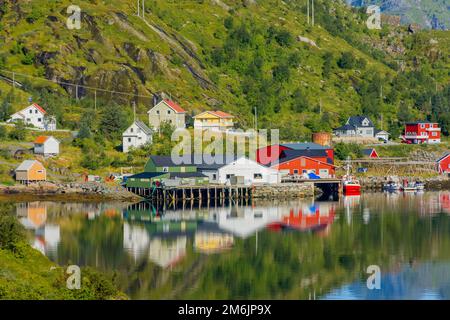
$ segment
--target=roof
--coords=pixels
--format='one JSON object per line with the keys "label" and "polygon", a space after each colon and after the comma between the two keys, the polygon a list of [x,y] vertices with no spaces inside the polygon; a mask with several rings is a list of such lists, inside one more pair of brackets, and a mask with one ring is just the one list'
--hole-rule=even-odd
{"label": "roof", "polygon": [[150,179],[163,176],[165,175],[169,175],[171,179],[172,178],[188,178],[203,177],[207,177],[207,176],[199,172],[187,172],[183,173],[165,172],[143,172],[138,174],[128,177],[128,179]]}
{"label": "roof", "polygon": [[48,139],[50,137],[46,136],[39,136],[35,139],[34,143],[37,144],[41,144],[45,143]]}
{"label": "roof", "polygon": [[445,159],[450,156],[450,152],[448,153],[447,153],[436,161],[436,162],[440,162],[444,160]]}
{"label": "roof", "polygon": [[164,99],[166,100],[163,100],[171,109],[177,113],[185,113],[187,112],[176,103],[171,100],[167,99]]}
{"label": "roof", "polygon": [[148,135],[151,135],[152,134],[152,130],[143,122],[139,120],[136,120],[134,123],[145,133]]}
{"label": "roof", "polygon": [[331,148],[328,146],[323,146],[319,144],[310,142],[306,142],[304,143],[288,143],[280,144],[280,146],[282,146],[295,150],[309,150],[307,149],[314,150],[327,150]]}
{"label": "roof", "polygon": [[217,110],[215,111],[206,111],[199,114],[193,117],[194,118],[198,118],[203,115],[207,113],[211,114],[220,118],[227,118],[232,119],[230,118],[235,118],[234,116],[228,113],[221,111]]}
{"label": "roof", "polygon": [[362,123],[364,119],[368,119],[369,123],[370,124],[366,127],[374,127],[374,125],[372,121],[371,121],[369,117],[362,115],[360,116],[352,116],[348,119],[347,124],[352,125],[358,127],[363,127]]}
{"label": "roof", "polygon": [[314,158],[325,158],[328,160],[325,162],[321,162],[332,165],[333,164],[330,164],[328,159],[329,159],[325,150],[284,150],[281,154],[279,159],[277,159],[266,165],[268,166],[272,166],[278,164],[284,163],[302,157],[306,157],[317,161],[321,161],[319,160]]}
{"label": "roof", "polygon": [[234,116],[228,113],[221,111],[215,110],[217,111],[213,111],[211,112],[221,118],[234,118]]}
{"label": "roof", "polygon": [[42,165],[39,161],[35,160],[24,160],[16,169],[16,171],[26,171],[30,170],[32,166],[36,163],[40,164],[42,167]]}
{"label": "roof", "polygon": [[[206,163],[202,155],[197,155],[198,159],[195,157],[197,156],[191,154],[188,161],[183,161],[179,164],[175,164],[170,156],[150,156],[156,166],[160,167],[163,166],[169,167],[184,166],[196,166],[200,170],[215,170],[224,166],[238,159],[236,155],[231,156],[225,155],[218,155],[214,157],[215,162],[211,164]],[[199,163],[198,158],[202,162]]]}
{"label": "roof", "polygon": [[438,122],[432,122],[425,120],[423,121],[407,122],[406,125],[411,125],[426,124],[434,124]]}
{"label": "roof", "polygon": [[377,130],[376,129],[375,134],[384,133],[388,135],[390,135],[390,133],[384,130]]}
{"label": "roof", "polygon": [[351,130],[355,131],[356,129],[356,127],[352,125],[348,124],[344,125],[333,130],[338,131],[338,130],[341,131],[347,131]]}
{"label": "roof", "polygon": [[37,108],[38,110],[44,114],[48,113],[40,106],[36,103],[34,103],[30,106],[33,106]]}
{"label": "roof", "polygon": [[370,156],[375,150],[375,152],[377,151],[373,148],[369,148],[371,149],[363,149],[362,151],[363,155],[368,156]]}

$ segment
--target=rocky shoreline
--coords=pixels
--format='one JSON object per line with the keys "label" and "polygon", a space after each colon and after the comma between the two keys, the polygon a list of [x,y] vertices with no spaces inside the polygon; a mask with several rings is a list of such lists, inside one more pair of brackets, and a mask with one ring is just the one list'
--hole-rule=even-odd
{"label": "rocky shoreline", "polygon": [[75,183],[59,184],[47,182],[42,183],[38,183],[27,186],[23,185],[5,186],[0,185],[0,197],[4,198],[13,196],[26,199],[27,198],[34,198],[37,196],[40,198],[48,198],[62,200],[70,200],[97,201],[110,200],[133,201],[138,201],[143,199],[118,185],[108,185],[100,183],[88,182],[90,183]]}
{"label": "rocky shoreline", "polygon": [[[404,180],[413,181],[422,181],[425,185],[425,190],[429,191],[450,190],[450,179],[443,177],[434,178],[422,179],[412,176],[408,177],[398,177],[398,181],[400,182]],[[361,184],[363,190],[379,191],[383,190],[383,185],[389,181],[389,178],[381,177],[369,177],[367,178],[360,178],[359,180]]]}

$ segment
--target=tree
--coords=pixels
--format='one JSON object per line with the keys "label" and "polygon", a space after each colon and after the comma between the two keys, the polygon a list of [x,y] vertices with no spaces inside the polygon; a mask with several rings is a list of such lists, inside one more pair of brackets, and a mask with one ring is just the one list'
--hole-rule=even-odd
{"label": "tree", "polygon": [[100,130],[107,138],[112,139],[118,139],[122,134],[124,129],[127,122],[126,116],[122,109],[123,108],[113,102],[109,108],[105,108],[102,114],[100,121]]}
{"label": "tree", "polygon": [[7,136],[7,131],[5,127],[5,126],[0,125],[0,139],[5,139]]}
{"label": "tree", "polygon": [[322,69],[322,74],[324,78],[329,78],[330,74],[331,74],[332,68],[334,62],[334,58],[332,53],[331,52],[327,52],[324,56],[324,63]]}
{"label": "tree", "polygon": [[300,113],[308,110],[309,104],[309,102],[305,94],[304,95],[300,89],[298,89],[294,92],[293,99],[293,110],[296,112]]}
{"label": "tree", "polygon": [[18,121],[15,125],[14,129],[10,132],[10,138],[14,140],[22,141],[25,140],[27,133],[25,125],[22,121]]}
{"label": "tree", "polygon": [[352,69],[355,67],[356,61],[355,56],[350,52],[344,52],[337,62],[338,66],[343,69]]}
{"label": "tree", "polygon": [[9,119],[11,112],[11,105],[8,100],[8,98],[5,98],[0,106],[0,121],[5,121]]}

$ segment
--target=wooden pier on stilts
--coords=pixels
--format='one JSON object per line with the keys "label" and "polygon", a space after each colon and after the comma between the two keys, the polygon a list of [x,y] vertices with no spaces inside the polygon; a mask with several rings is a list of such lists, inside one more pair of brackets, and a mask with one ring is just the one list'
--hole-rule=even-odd
{"label": "wooden pier on stilts", "polygon": [[141,188],[129,187],[127,190],[151,201],[159,203],[176,203],[190,201],[201,202],[205,202],[209,203],[213,201],[220,203],[227,201],[234,201],[251,200],[253,186],[237,185],[228,186],[224,185],[207,185],[189,186],[185,186],[162,186],[151,188]]}

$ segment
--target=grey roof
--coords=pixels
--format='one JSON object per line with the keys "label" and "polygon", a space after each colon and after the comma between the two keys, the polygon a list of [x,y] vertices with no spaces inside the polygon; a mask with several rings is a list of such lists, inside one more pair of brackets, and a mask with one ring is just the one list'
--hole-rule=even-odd
{"label": "grey roof", "polygon": [[390,133],[384,130],[375,130],[375,134],[380,134],[378,133],[384,132],[388,134],[389,136],[390,134]]}
{"label": "grey roof", "polygon": [[319,157],[322,158],[327,157],[327,163],[331,162],[328,159],[327,154],[325,150],[286,150],[281,153],[280,158],[266,165],[269,166],[273,166],[273,165],[282,163],[299,158],[300,157],[307,157],[312,158],[314,159]]}
{"label": "grey roof", "polygon": [[24,160],[16,169],[16,171],[28,171],[34,164],[35,163],[37,162],[40,163],[36,160]]}
{"label": "grey roof", "polygon": [[371,148],[369,149],[363,149],[362,151],[363,155],[368,156],[370,156],[375,149]]}
{"label": "grey roof", "polygon": [[345,125],[335,129],[335,131],[347,131],[351,130],[356,131],[356,127],[352,125],[348,124]]}
{"label": "grey roof", "polygon": [[188,166],[196,166],[200,170],[215,170],[236,160],[238,156],[217,155],[214,163],[210,164],[205,163],[203,155],[198,155],[196,158],[195,155],[189,155],[188,161],[184,161],[179,164],[175,164],[170,156],[150,156],[156,166],[161,167],[161,166],[165,167]]}
{"label": "grey roof", "polygon": [[362,123],[364,119],[368,119],[369,123],[369,125],[365,127],[375,127],[373,123],[370,119],[369,117],[363,115],[361,116],[352,116],[348,119],[347,124],[357,127],[363,127]]}
{"label": "grey roof", "polygon": [[148,135],[151,135],[153,132],[146,124],[139,120],[136,120],[134,123],[145,133]]}
{"label": "grey roof", "polygon": [[309,150],[307,149],[314,150],[326,150],[331,148],[327,146],[323,146],[316,143],[308,142],[304,142],[306,143],[285,143],[280,145],[294,150]]}

